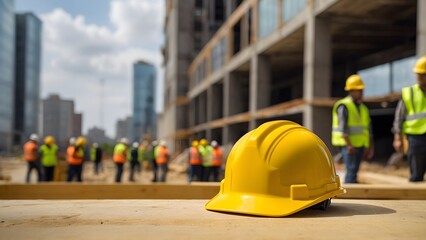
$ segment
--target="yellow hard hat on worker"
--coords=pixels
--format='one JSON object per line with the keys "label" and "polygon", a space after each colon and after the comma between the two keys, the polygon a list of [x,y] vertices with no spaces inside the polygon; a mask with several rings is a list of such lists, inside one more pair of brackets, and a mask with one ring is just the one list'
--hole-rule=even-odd
{"label": "yellow hard hat on worker", "polygon": [[325,144],[317,136],[307,129],[295,123],[288,121],[272,121],[263,124],[256,129],[249,132],[239,139],[232,149],[227,160],[225,176],[220,185],[220,192],[205,205],[206,209],[216,211],[263,216],[279,217],[286,216],[315,205],[327,207],[331,198],[345,192],[340,183],[340,179],[336,174],[332,157]]}
{"label": "yellow hard hat on worker", "polygon": [[80,147],[84,147],[86,145],[87,141],[85,137],[79,137],[76,141],[75,145]]}
{"label": "yellow hard hat on worker", "polygon": [[203,146],[207,146],[208,144],[207,140],[203,138],[203,139],[200,140],[199,144]]}
{"label": "yellow hard hat on worker", "polygon": [[426,56],[424,56],[420,58],[416,61],[415,67],[414,65],[413,72],[414,72],[418,74],[426,74]]}
{"label": "yellow hard hat on worker", "polygon": [[47,145],[51,145],[55,143],[55,140],[53,136],[46,136],[44,139],[44,143]]}
{"label": "yellow hard hat on worker", "polygon": [[191,147],[196,147],[200,144],[199,143],[197,140],[193,140],[191,145],[193,146]]}
{"label": "yellow hard hat on worker", "polygon": [[358,90],[363,90],[365,87],[365,85],[360,76],[356,74],[353,74],[347,78],[345,87],[345,91]]}

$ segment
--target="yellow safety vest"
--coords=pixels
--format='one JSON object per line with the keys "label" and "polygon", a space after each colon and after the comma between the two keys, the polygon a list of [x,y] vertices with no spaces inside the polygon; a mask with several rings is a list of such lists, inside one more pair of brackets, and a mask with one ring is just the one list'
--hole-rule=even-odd
{"label": "yellow safety vest", "polygon": [[56,156],[58,148],[57,145],[53,144],[49,147],[46,145],[42,145],[40,149],[40,150],[42,153],[41,161],[43,166],[47,167],[56,166],[57,162],[57,156]]}
{"label": "yellow safety vest", "polygon": [[370,120],[368,108],[363,104],[361,103],[358,110],[352,98],[349,96],[336,102],[333,108],[332,117],[332,144],[335,146],[347,146],[343,136],[343,129],[339,129],[339,120],[337,112],[338,105],[344,104],[348,111],[348,116],[347,125],[349,129],[349,139],[351,143],[354,147],[370,147],[370,134],[369,132]]}
{"label": "yellow safety vest", "polygon": [[402,98],[406,107],[406,118],[403,124],[403,132],[406,134],[416,135],[420,135],[426,133],[426,98],[422,90],[418,84],[416,84],[411,87],[406,87],[402,89]]}

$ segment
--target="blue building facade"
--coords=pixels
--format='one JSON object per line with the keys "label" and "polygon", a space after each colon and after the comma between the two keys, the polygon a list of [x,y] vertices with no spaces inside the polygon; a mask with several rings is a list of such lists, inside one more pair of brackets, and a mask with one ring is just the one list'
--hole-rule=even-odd
{"label": "blue building facade", "polygon": [[11,150],[13,134],[13,118],[14,96],[14,74],[15,58],[14,60],[15,52],[15,23],[14,4],[14,0],[2,0],[0,3],[0,152]]}
{"label": "blue building facade", "polygon": [[15,89],[15,97],[14,128],[15,132],[14,137],[14,145],[22,145],[31,133],[38,133],[38,120],[40,100],[40,80],[41,58],[41,46],[42,22],[33,13],[24,13],[20,14],[16,14],[16,36]]}
{"label": "blue building facade", "polygon": [[132,141],[139,141],[145,137],[145,136],[149,136],[156,139],[156,120],[157,118],[155,110],[155,88],[156,72],[155,67],[151,64],[143,61],[139,61],[134,64],[133,69],[133,137]]}

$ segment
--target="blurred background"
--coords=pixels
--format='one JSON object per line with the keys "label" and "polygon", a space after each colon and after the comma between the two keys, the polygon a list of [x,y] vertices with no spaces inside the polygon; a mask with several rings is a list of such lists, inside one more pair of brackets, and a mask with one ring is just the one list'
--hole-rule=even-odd
{"label": "blurred background", "polygon": [[[97,142],[102,146],[106,160],[111,160],[112,150],[117,141],[124,137],[133,142],[164,140],[175,162],[179,173],[186,174],[185,157],[191,141],[200,139],[215,140],[222,146],[226,155],[232,146],[242,135],[267,121],[284,119],[294,121],[312,130],[329,146],[332,153],[338,153],[331,145],[331,112],[334,102],[346,94],[343,88],[347,76],[356,73],[363,77],[366,87],[364,95],[372,116],[374,139],[376,150],[374,171],[381,171],[393,153],[391,131],[394,111],[402,88],[416,83],[412,68],[418,56],[426,55],[426,3],[421,0],[394,1],[341,0],[127,0],[55,1],[51,0],[0,0],[0,150],[2,175],[12,175],[7,167],[14,163],[24,166],[18,181],[24,180],[25,163],[22,159],[22,147],[32,133],[36,133],[42,137],[50,135],[55,137],[60,152],[64,155],[70,137],[86,136],[89,143]],[[406,168],[400,175],[409,176]]]}

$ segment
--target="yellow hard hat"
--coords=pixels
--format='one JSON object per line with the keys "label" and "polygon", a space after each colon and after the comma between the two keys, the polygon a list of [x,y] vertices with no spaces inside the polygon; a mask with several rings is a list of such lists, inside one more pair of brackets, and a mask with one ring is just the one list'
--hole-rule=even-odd
{"label": "yellow hard hat", "polygon": [[325,144],[315,134],[298,124],[288,121],[272,121],[263,124],[256,129],[249,132],[239,139],[232,149],[227,160],[225,176],[220,185],[220,192],[205,205],[207,210],[264,216],[279,217],[290,215],[308,207],[323,203],[329,204],[332,197],[346,192],[341,186],[339,178],[336,174],[332,157]]}
{"label": "yellow hard hat", "polygon": [[207,140],[203,138],[204,139],[201,139],[199,143],[200,145],[204,146],[208,145],[208,144]]}
{"label": "yellow hard hat", "polygon": [[84,147],[86,145],[87,141],[85,137],[79,137],[76,141],[75,145],[80,147]]}
{"label": "yellow hard hat", "polygon": [[193,140],[192,143],[192,147],[197,147],[199,143],[197,140]]}
{"label": "yellow hard hat", "polygon": [[418,74],[426,74],[426,56],[424,56],[420,58],[416,61],[415,67],[413,68],[413,72],[414,72]]}
{"label": "yellow hard hat", "polygon": [[51,145],[55,143],[55,141],[54,137],[50,136],[48,136],[44,138],[44,141],[46,145]]}
{"label": "yellow hard hat", "polygon": [[360,76],[355,74],[353,74],[347,78],[345,87],[345,91],[356,90],[361,90],[365,88],[365,86]]}

